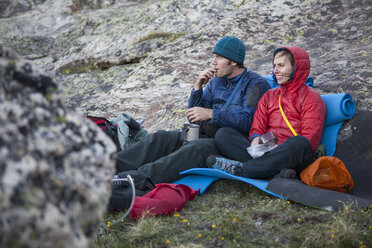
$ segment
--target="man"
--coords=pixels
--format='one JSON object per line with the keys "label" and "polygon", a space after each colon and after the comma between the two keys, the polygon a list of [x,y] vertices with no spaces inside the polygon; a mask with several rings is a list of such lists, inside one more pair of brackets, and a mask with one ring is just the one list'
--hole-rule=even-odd
{"label": "man", "polygon": [[[306,51],[298,47],[285,47],[275,50],[273,58],[273,73],[274,79],[280,86],[267,92],[260,100],[258,106],[249,135],[251,142],[244,136],[234,130],[226,128],[221,129],[217,132],[215,140],[217,146],[222,154],[229,159],[213,156],[208,157],[208,165],[235,175],[252,178],[270,178],[277,174],[287,178],[294,177],[314,160],[312,154],[320,144],[326,113],[326,106],[319,94],[305,83],[310,71],[310,60]],[[260,136],[268,132],[273,132],[278,140],[278,146],[260,157],[253,159],[247,151],[247,147],[257,145],[262,142]]]}
{"label": "man", "polygon": [[[224,126],[232,128],[244,134],[248,134],[259,99],[269,88],[269,85],[264,78],[253,72],[247,70],[243,65],[245,54],[245,47],[242,41],[234,37],[224,37],[215,45],[214,52],[213,67],[201,72],[194,85],[189,102],[189,108],[185,113],[190,122],[197,122],[202,124],[200,129],[202,138],[188,142],[180,141],[181,131],[159,131],[149,135],[145,141],[137,143],[131,147],[118,153],[116,167],[119,177],[125,177],[128,173],[138,181],[149,177],[153,183],[169,183],[181,178],[179,172],[196,167],[206,167],[205,161],[210,154],[219,154],[212,139],[217,129]],[[211,81],[203,92],[202,86],[205,85]]]}
{"label": "man", "polygon": [[[245,51],[245,46],[239,39],[232,37],[223,37],[216,45],[214,49],[214,57],[212,62],[213,68],[209,68],[202,72],[195,83],[194,88],[189,99],[189,108],[186,112],[187,118],[192,122],[197,122],[201,127],[201,135],[210,137],[214,137],[215,133],[219,127],[230,127],[240,132],[244,135],[248,135],[259,98],[270,88],[267,82],[259,75],[253,71],[249,71],[243,66]],[[234,53],[229,49],[228,45],[233,46],[238,52]],[[208,83],[211,78],[213,79],[203,92],[202,86]],[[231,101],[229,102],[230,97],[236,88],[236,91]],[[227,102],[229,101],[226,112],[224,109]],[[239,86],[235,87],[239,84],[239,79],[243,79]]]}

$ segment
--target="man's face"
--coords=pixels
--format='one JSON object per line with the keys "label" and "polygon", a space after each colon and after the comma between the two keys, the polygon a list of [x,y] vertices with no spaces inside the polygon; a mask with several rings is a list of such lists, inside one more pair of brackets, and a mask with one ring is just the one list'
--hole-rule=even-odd
{"label": "man's face", "polygon": [[213,59],[212,64],[215,70],[215,76],[218,77],[222,77],[231,78],[231,75],[233,71],[233,67],[232,62],[228,59],[221,56],[217,54],[214,54],[214,58]]}
{"label": "man's face", "polygon": [[275,56],[274,60],[273,61],[273,67],[274,73],[277,79],[277,82],[279,85],[284,83],[288,81],[290,76],[292,72],[293,67],[292,66],[290,60],[289,60],[287,55],[284,55],[280,52],[278,52]]}

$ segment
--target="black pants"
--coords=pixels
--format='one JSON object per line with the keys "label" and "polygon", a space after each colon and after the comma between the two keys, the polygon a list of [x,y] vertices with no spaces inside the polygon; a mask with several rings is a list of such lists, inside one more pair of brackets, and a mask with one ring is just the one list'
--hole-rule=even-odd
{"label": "black pants", "polygon": [[181,131],[165,131],[161,130],[148,136],[143,142],[139,142],[125,150],[117,153],[116,170],[120,177],[124,177],[127,173],[141,181],[142,177],[147,177],[151,179],[153,183],[170,183],[182,178],[178,173],[192,168],[201,167],[206,167],[206,160],[209,155],[218,155],[219,151],[215,145],[213,139],[199,139],[182,144],[180,140]]}
{"label": "black pants", "polygon": [[221,128],[216,132],[215,142],[222,155],[230,159],[243,162],[243,176],[251,178],[269,178],[279,173],[284,168],[288,168],[295,169],[297,174],[298,174],[306,167],[313,162],[313,157],[311,145],[308,139],[302,136],[296,136],[288,138],[287,140],[269,152],[258,158],[253,159],[247,151],[247,147],[249,147],[250,143],[247,137],[232,129],[228,128]]}

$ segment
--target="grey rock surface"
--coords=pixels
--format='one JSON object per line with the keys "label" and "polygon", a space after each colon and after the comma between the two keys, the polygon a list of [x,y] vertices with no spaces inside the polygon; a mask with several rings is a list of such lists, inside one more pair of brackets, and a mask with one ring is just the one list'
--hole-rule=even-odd
{"label": "grey rock surface", "polygon": [[110,180],[114,173],[114,153],[116,149],[113,143],[95,124],[88,120],[80,113],[66,106],[64,96],[52,79],[28,61],[18,57],[13,50],[0,46],[0,200],[0,247],[88,247],[94,239],[106,208],[111,191]]}
{"label": "grey rock surface", "polygon": [[178,128],[187,121],[184,114],[192,85],[200,70],[210,66],[213,47],[217,40],[226,35],[233,35],[242,39],[247,47],[246,67],[265,75],[271,74],[271,57],[275,48],[283,46],[301,46],[309,52],[312,66],[311,75],[315,80],[315,87],[321,94],[334,93],[350,93],[356,102],[358,109],[371,109],[371,48],[371,1],[359,0],[296,0],[292,1],[274,0],[263,1],[249,0],[168,0],[136,1],[122,0],[110,1],[68,0],[54,1],[48,0],[22,15],[1,19],[0,32],[4,35],[0,38],[0,42],[12,47],[25,56],[32,59],[59,83],[63,89],[69,106],[80,110],[85,113],[113,118],[124,112],[130,114],[137,119],[147,118],[144,125],[150,132],[160,129],[173,129]]}
{"label": "grey rock surface", "polygon": [[32,9],[33,6],[43,3],[46,0],[1,0],[0,3],[0,18],[3,17],[9,17],[15,15],[24,13]]}

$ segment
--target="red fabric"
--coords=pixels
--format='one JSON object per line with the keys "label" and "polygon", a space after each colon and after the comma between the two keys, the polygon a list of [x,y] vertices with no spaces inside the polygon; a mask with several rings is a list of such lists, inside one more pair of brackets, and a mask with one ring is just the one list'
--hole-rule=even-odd
{"label": "red fabric", "polygon": [[278,102],[279,94],[282,94],[281,101],[281,105],[286,116],[292,126],[298,134],[305,137],[310,141],[313,152],[317,149],[321,139],[326,113],[326,106],[319,94],[312,88],[306,85],[305,83],[310,71],[310,61],[307,52],[301,48],[297,47],[284,47],[291,52],[294,58],[295,66],[295,70],[292,79],[282,85],[278,88],[267,91],[260,100],[255,114],[250,133],[250,137],[255,134],[263,135],[267,132],[272,131],[278,139],[278,144],[282,143],[288,138],[294,136],[283,118],[280,111]]}
{"label": "red fabric", "polygon": [[144,216],[149,215],[170,215],[175,211],[179,211],[183,208],[187,201],[192,200],[200,192],[194,190],[190,187],[182,184],[175,184],[161,183],[156,185],[156,188],[145,195],[141,197],[136,197],[135,202],[133,208],[130,213],[130,217],[134,219],[138,219]]}

